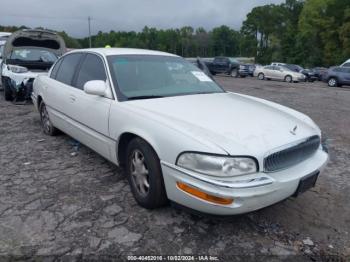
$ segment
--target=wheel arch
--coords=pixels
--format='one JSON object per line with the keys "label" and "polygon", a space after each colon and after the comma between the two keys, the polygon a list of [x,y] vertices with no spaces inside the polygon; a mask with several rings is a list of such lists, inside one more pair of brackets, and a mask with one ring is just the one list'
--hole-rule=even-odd
{"label": "wheel arch", "polygon": [[290,77],[292,82],[293,80],[293,76],[289,74],[288,74],[286,75],[285,75],[284,79],[286,82],[287,77]]}
{"label": "wheel arch", "polygon": [[129,143],[135,138],[139,138],[143,140],[151,146],[157,156],[159,157],[158,153],[156,149],[157,148],[150,138],[144,135],[141,135],[137,132],[132,132],[126,131],[128,132],[123,132],[119,137],[117,144],[116,153],[117,159],[120,166],[125,166],[127,158],[126,153],[127,148]]}
{"label": "wheel arch", "polygon": [[41,95],[38,95],[37,100],[37,105],[36,105],[39,110],[40,107],[41,102],[42,104],[43,99]]}

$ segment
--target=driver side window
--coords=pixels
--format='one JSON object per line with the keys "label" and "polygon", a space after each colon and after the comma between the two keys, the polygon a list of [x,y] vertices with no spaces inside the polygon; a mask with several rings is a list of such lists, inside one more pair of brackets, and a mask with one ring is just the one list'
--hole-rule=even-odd
{"label": "driver side window", "polygon": [[75,85],[76,88],[83,90],[86,82],[94,80],[99,80],[106,81],[107,77],[104,64],[101,58],[96,55],[92,54],[87,54],[82,63],[80,71],[79,71]]}

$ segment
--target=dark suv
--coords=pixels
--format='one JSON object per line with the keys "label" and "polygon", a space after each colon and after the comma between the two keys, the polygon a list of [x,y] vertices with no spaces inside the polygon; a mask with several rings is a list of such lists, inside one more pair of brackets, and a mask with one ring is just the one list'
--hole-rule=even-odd
{"label": "dark suv", "polygon": [[331,67],[324,76],[323,80],[328,83],[328,86],[331,87],[340,87],[343,85],[350,85],[350,68],[348,67]]}

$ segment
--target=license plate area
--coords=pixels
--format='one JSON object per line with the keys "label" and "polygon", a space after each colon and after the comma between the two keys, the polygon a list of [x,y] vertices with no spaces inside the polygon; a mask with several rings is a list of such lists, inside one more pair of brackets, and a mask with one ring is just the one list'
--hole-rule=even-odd
{"label": "license plate area", "polygon": [[300,194],[304,193],[306,191],[315,186],[317,180],[320,172],[318,171],[317,171],[301,179],[300,181],[297,189],[293,196],[296,197]]}

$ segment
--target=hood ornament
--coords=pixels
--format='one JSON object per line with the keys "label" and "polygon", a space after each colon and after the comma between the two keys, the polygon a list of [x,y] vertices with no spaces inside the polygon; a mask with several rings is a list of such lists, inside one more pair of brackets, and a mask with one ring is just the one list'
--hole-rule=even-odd
{"label": "hood ornament", "polygon": [[290,133],[294,135],[296,135],[296,132],[298,128],[297,124],[291,131],[290,129]]}

